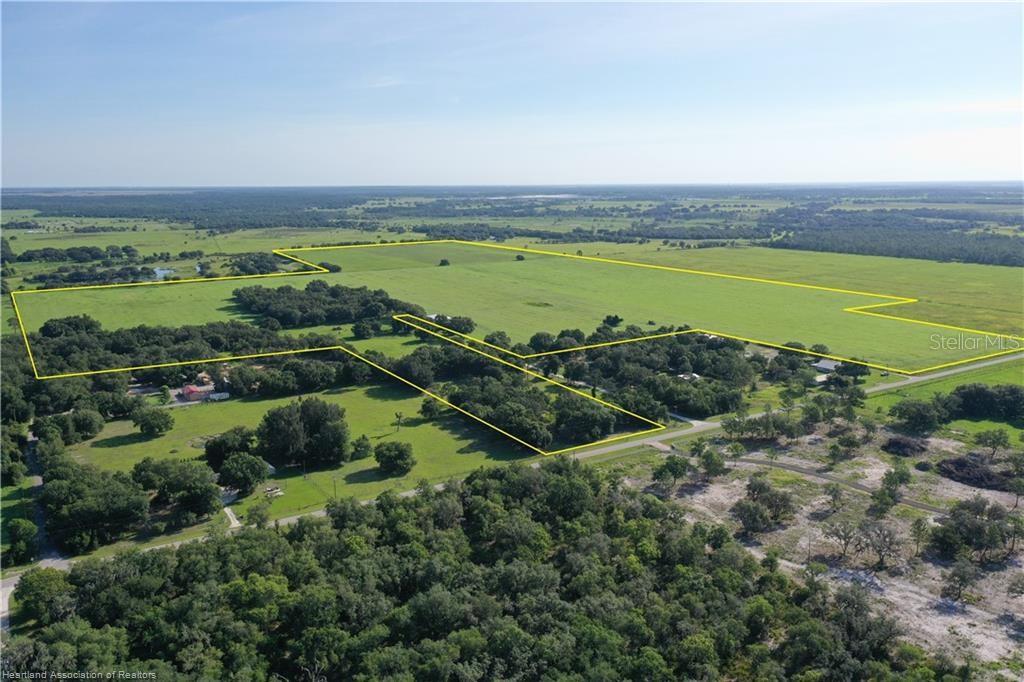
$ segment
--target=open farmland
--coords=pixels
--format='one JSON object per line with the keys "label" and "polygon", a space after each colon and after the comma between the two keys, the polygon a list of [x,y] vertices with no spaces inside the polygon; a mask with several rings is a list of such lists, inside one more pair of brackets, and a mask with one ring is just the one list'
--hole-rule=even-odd
{"label": "open farmland", "polygon": [[[949,263],[879,256],[799,251],[749,246],[681,249],[651,242],[640,244],[576,243],[537,247],[632,261],[855,290],[875,291],[919,299],[914,305],[890,307],[885,313],[891,315],[1018,335],[1024,334],[1024,272],[1021,268],[967,263]],[[531,245],[536,242],[519,238],[514,244]]]}
{"label": "open farmland", "polygon": [[[176,326],[238,317],[241,313],[232,300],[232,291],[241,285],[304,286],[308,278],[322,278],[331,283],[385,289],[392,296],[420,304],[432,313],[470,316],[476,321],[478,338],[498,329],[508,332],[514,340],[524,342],[535,332],[576,327],[587,330],[597,327],[608,313],[621,315],[626,323],[649,329],[662,325],[688,325],[714,333],[774,344],[798,341],[806,345],[825,344],[833,355],[863,359],[899,370],[913,371],[1014,349],[1017,341],[992,335],[957,331],[843,310],[896,302],[904,291],[883,291],[884,296],[701,273],[566,257],[553,253],[525,252],[465,243],[447,242],[297,251],[303,258],[340,264],[343,272],[262,279],[209,281],[168,285],[150,285],[19,294],[25,328],[34,332],[48,319],[82,313],[92,316],[110,330],[149,323]],[[885,315],[914,309],[917,303],[886,307],[868,312]],[[867,281],[865,291],[875,290]]]}

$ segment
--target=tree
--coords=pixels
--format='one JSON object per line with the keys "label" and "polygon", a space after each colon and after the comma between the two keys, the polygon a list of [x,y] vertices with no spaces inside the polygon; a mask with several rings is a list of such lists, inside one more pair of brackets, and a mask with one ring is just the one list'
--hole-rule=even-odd
{"label": "tree", "polygon": [[894,527],[881,521],[868,520],[860,524],[861,548],[868,550],[877,556],[876,567],[883,570],[886,566],[886,561],[899,555],[902,544],[901,538]]}
{"label": "tree", "polygon": [[227,487],[236,489],[242,497],[248,495],[267,478],[268,468],[263,460],[249,454],[237,453],[230,456],[224,463],[218,479],[221,484]]}
{"label": "tree", "polygon": [[161,405],[167,405],[172,402],[172,397],[170,389],[167,385],[161,385],[159,392],[159,400]]}
{"label": "tree", "polygon": [[930,527],[928,522],[925,518],[919,517],[912,522],[910,531],[914,544],[914,556],[920,555],[921,548],[927,544],[930,534]]}
{"label": "tree", "polygon": [[913,433],[924,434],[932,432],[939,426],[942,416],[934,403],[915,399],[905,399],[895,404],[890,410],[890,415],[895,417],[905,429]]}
{"label": "tree", "polygon": [[621,316],[614,314],[609,314],[604,318],[603,323],[610,327],[617,327],[622,323],[623,319]]}
{"label": "tree", "polygon": [[173,417],[168,409],[151,408],[141,408],[132,413],[131,418],[134,425],[139,429],[141,433],[151,438],[157,437],[166,433],[173,427],[174,423]]}
{"label": "tree", "polygon": [[371,322],[363,320],[355,323],[352,327],[353,336],[358,339],[368,339],[373,338],[376,334],[376,330]]}
{"label": "tree", "polygon": [[451,262],[447,259],[440,259],[439,264],[439,266],[449,266]]}
{"label": "tree", "polygon": [[362,435],[353,442],[352,455],[352,460],[359,460],[367,458],[373,454],[373,447],[369,439],[366,435]]}
{"label": "tree", "polygon": [[1014,476],[1008,483],[1008,490],[1015,495],[1015,501],[1013,507],[1014,511],[1018,508],[1021,497],[1024,496],[1024,477],[1020,476]]}
{"label": "tree", "polygon": [[445,414],[447,407],[439,401],[430,397],[428,397],[423,400],[419,411],[421,416],[425,419],[430,420],[434,420],[439,418]]}
{"label": "tree", "polygon": [[999,448],[1010,448],[1010,442],[1008,434],[1005,429],[993,429],[979,432],[975,435],[974,440],[978,446],[983,447],[990,448],[989,460],[994,459]]}
{"label": "tree", "polygon": [[4,563],[9,564],[27,563],[35,558],[37,551],[37,540],[38,528],[36,524],[26,519],[14,518],[7,522],[6,535],[6,540],[9,544],[7,551],[3,555]]}
{"label": "tree", "polygon": [[275,466],[283,466],[299,462],[306,466],[335,466],[348,459],[350,453],[349,432],[343,409],[318,398],[309,398],[267,411],[256,431],[256,443],[255,453]]}
{"label": "tree", "polygon": [[726,448],[726,452],[731,459],[737,460],[745,456],[747,453],[746,447],[740,442],[735,441],[730,443]]}
{"label": "tree", "polygon": [[55,568],[45,567],[32,567],[21,576],[14,591],[14,596],[21,608],[41,624],[46,625],[65,618],[74,611],[74,591],[66,572]]}
{"label": "tree", "polygon": [[270,511],[271,501],[265,497],[261,497],[251,505],[246,513],[245,518],[246,523],[260,529],[265,528],[268,524],[270,520]]}
{"label": "tree", "polygon": [[255,441],[255,431],[243,426],[237,426],[208,440],[204,447],[204,455],[207,462],[215,471],[219,471],[229,457],[236,454],[251,454]]}
{"label": "tree", "polygon": [[961,599],[965,590],[978,581],[981,576],[980,569],[967,559],[961,556],[944,576],[944,582],[942,590],[942,596],[957,601]]}
{"label": "tree", "polygon": [[740,499],[732,508],[732,512],[740,522],[744,532],[750,534],[764,531],[769,529],[772,525],[771,515],[767,507],[762,503],[746,499]]}
{"label": "tree", "polygon": [[185,515],[181,520],[183,525],[189,522],[188,514],[201,517],[211,515],[221,508],[220,490],[216,484],[216,477],[211,468],[202,462],[170,459],[157,460],[147,457],[135,465],[132,472],[132,478],[146,489],[156,490],[155,502],[177,506],[179,514]]}
{"label": "tree", "polygon": [[684,457],[674,454],[670,454],[653,472],[654,479],[663,484],[671,480],[671,487],[674,488],[677,483],[678,479],[685,477],[691,466]]}
{"label": "tree", "polygon": [[400,411],[395,412],[395,416],[396,432],[400,431],[404,417],[404,413]]}
{"label": "tree", "polygon": [[408,474],[416,464],[411,443],[389,441],[377,444],[374,448],[374,456],[381,471],[387,476],[402,476]]}
{"label": "tree", "polygon": [[724,474],[728,471],[724,459],[720,453],[709,447],[704,450],[699,457],[700,464],[702,472],[706,479],[710,480],[717,476]]}
{"label": "tree", "polygon": [[838,512],[842,504],[843,494],[843,487],[838,483],[833,482],[826,484],[824,490],[829,499],[829,508],[832,513]]}
{"label": "tree", "polygon": [[305,455],[307,435],[303,423],[298,403],[292,403],[286,406],[272,409],[266,413],[256,431],[256,451],[261,457],[277,466],[287,465],[301,459]]}
{"label": "tree", "polygon": [[824,536],[836,543],[840,551],[840,559],[845,559],[850,549],[855,546],[860,535],[860,531],[857,524],[853,521],[849,519],[840,519],[832,523],[826,524],[824,528]]}
{"label": "tree", "polygon": [[95,410],[89,409],[77,409],[72,412],[71,417],[74,430],[76,431],[81,440],[87,440],[92,438],[99,434],[103,429],[105,425],[105,420],[101,414]]}

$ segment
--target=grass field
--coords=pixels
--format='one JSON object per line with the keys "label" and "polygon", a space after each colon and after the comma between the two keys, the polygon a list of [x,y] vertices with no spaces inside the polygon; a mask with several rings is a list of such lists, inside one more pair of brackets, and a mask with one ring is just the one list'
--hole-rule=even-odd
{"label": "grass field", "polygon": [[[844,308],[883,303],[888,299],[859,294],[804,288],[528,253],[520,262],[515,252],[466,244],[426,244],[296,252],[306,259],[338,263],[344,272],[317,276],[333,283],[386,289],[393,296],[421,304],[431,312],[471,316],[477,323],[477,337],[499,329],[524,342],[536,331],[570,328],[594,329],[607,314],[621,314],[627,323],[649,329],[659,324],[686,324],[715,332],[780,344],[789,341],[826,344],[834,355],[863,358],[890,367],[914,370],[985,355],[1008,347],[994,344],[995,338],[845,312]],[[18,300],[27,329],[34,330],[49,318],[78,313],[90,314],[110,330],[142,323],[172,325],[227,319],[241,314],[231,301],[231,291],[245,284],[305,286],[310,276],[295,277],[21,294]],[[874,292],[882,287],[865,276],[857,284]],[[885,314],[917,308],[914,304],[882,309]],[[965,324],[946,309],[945,323]],[[893,295],[915,295],[897,288],[878,292]],[[623,249],[601,252],[603,257],[621,257]],[[813,258],[804,261],[805,272],[815,272]],[[730,249],[702,249],[698,253],[742,251]],[[700,267],[716,268],[716,264],[705,258]],[[442,258],[452,262],[449,267],[437,267]],[[140,311],[128,319],[121,310]],[[831,267],[815,277],[823,282]],[[646,257],[651,262],[661,253],[656,251]],[[677,250],[673,256],[689,255]]]}
{"label": "grass field", "polygon": [[[410,490],[423,478],[435,482],[463,475],[482,465],[505,462],[524,457],[523,451],[514,447],[504,438],[455,415],[425,422],[417,413],[423,399],[416,390],[395,386],[374,386],[322,392],[314,395],[344,408],[353,438],[366,434],[374,444],[391,440],[412,443],[417,463],[411,473],[401,478],[381,478],[373,458],[347,463],[336,470],[309,472],[305,477],[300,469],[279,471],[275,482],[286,491],[284,496],[274,499],[272,511],[276,518],[321,506],[332,494],[368,499],[387,489]],[[70,451],[76,459],[110,470],[128,471],[144,457],[190,459],[201,457],[205,440],[236,425],[255,427],[268,410],[292,402],[294,398],[263,400],[242,399],[171,409],[176,422],[169,433],[154,439],[145,438],[126,420],[111,422],[97,438],[71,447]],[[406,417],[400,430],[395,426],[395,412],[402,412]],[[252,501],[242,501],[239,506],[243,509]]]}
{"label": "grass field", "polygon": [[[1024,334],[1024,271],[1020,268],[843,254],[809,252],[758,247],[687,249],[669,248],[656,243],[636,244],[580,243],[543,247],[573,253],[580,249],[584,254],[642,262],[849,289],[888,293],[920,299],[918,304],[888,308],[887,314],[1019,335]],[[534,245],[533,241],[520,239],[510,243]]]}
{"label": "grass field", "polygon": [[[957,375],[920,383],[871,396],[866,402],[865,409],[872,412],[880,409],[886,413],[895,403],[908,398],[927,400],[937,393],[948,394],[958,386],[973,383],[981,383],[990,385],[1009,384],[1024,385],[1024,361],[1012,361],[963,373]],[[942,430],[951,435],[972,435],[980,431],[997,428],[1005,428],[1010,434],[1011,440],[1015,445],[1019,443],[1020,434],[1024,433],[1024,424],[1020,423],[1009,424],[990,420],[956,420],[944,426]]]}

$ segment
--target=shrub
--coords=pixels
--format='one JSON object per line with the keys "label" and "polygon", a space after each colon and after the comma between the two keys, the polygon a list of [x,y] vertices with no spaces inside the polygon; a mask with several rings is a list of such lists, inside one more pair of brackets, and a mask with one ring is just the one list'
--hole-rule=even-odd
{"label": "shrub", "polygon": [[987,463],[985,456],[977,453],[970,453],[966,456],[944,459],[938,463],[938,470],[941,475],[952,480],[975,487],[992,490],[1005,491],[1009,489],[1009,476],[1002,472],[996,470]]}
{"label": "shrub", "polygon": [[384,442],[375,446],[374,455],[382,472],[388,476],[401,476],[410,472],[417,461],[413,457],[411,444],[399,442]]}
{"label": "shrub", "polygon": [[927,446],[924,439],[901,435],[895,435],[887,440],[881,447],[882,450],[890,454],[903,457],[909,457],[921,454],[927,450]]}

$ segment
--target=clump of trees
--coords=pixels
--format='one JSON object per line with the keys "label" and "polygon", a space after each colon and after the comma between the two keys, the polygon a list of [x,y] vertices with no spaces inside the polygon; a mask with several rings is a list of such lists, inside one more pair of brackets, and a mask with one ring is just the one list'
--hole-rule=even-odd
{"label": "clump of trees", "polygon": [[[666,420],[671,412],[699,418],[730,411],[742,404],[742,387],[748,386],[755,374],[754,366],[743,356],[743,344],[734,341],[695,334],[680,335],[648,340],[640,344],[626,344],[596,348],[545,357],[540,366],[547,375],[561,374],[570,380],[595,387],[606,393],[611,401],[633,412],[654,420]],[[578,329],[565,329],[556,334],[539,332],[531,337],[526,353],[540,353],[643,336],[648,333],[638,327],[630,326],[620,330],[608,325],[604,324],[589,336]],[[687,381],[679,375],[700,374],[700,380]],[[671,333],[676,328],[662,326],[656,333]]]}
{"label": "clump of trees", "polygon": [[889,414],[894,417],[901,428],[916,434],[928,434],[938,429],[940,425],[958,419],[986,419],[1011,423],[1024,419],[1024,387],[1012,384],[990,385],[975,383],[957,386],[950,394],[937,393],[931,400],[905,399],[893,405]]}
{"label": "clump of trees", "polygon": [[863,591],[845,586],[832,592],[825,581],[796,582],[769,560],[758,562],[719,526],[687,523],[678,510],[575,461],[552,460],[535,469],[517,466],[480,471],[440,492],[426,486],[406,499],[386,492],[369,506],[347,498],[330,503],[327,518],[307,518],[285,529],[253,528],[176,547],[75,562],[67,572],[38,568],[24,575],[15,596],[25,615],[38,619],[35,629],[13,636],[4,647],[5,670],[43,670],[58,654],[74,668],[152,670],[160,677],[330,679],[556,678],[654,680],[695,679],[938,678],[958,672],[956,666],[900,641],[893,621],[874,612]]}
{"label": "clump of trees", "polygon": [[221,497],[214,472],[203,462],[168,459],[157,460],[147,456],[132,468],[132,479],[145,490],[156,491],[152,504],[170,509],[172,513],[168,521],[159,521],[160,526],[153,530],[161,533],[167,526],[176,528],[190,525],[221,510]]}
{"label": "clump of trees", "polygon": [[93,246],[77,246],[65,248],[46,247],[39,249],[32,249],[26,250],[17,255],[16,260],[20,262],[62,262],[69,261],[80,263],[92,261],[133,259],[138,257],[139,253],[135,247],[128,245],[110,245],[104,248]]}
{"label": "clump of trees", "polygon": [[170,431],[174,424],[174,419],[169,409],[151,408],[139,408],[132,413],[131,418],[133,423],[140,431],[144,435],[151,438],[157,437]]}
{"label": "clump of trees", "polygon": [[67,454],[59,438],[50,437],[37,443],[37,456],[41,466],[44,483],[39,501],[45,513],[47,534],[60,546],[73,553],[81,553],[116,540],[132,529],[137,528],[148,519],[149,501],[144,489],[126,473],[103,471],[93,466],[78,463]]}
{"label": "clump of trees", "polygon": [[34,434],[37,438],[46,439],[59,438],[63,443],[68,445],[91,439],[100,433],[104,427],[105,421],[103,417],[98,411],[86,408],[38,418],[33,422],[32,429]]}
{"label": "clump of trees", "polygon": [[348,287],[340,285],[330,285],[325,281],[317,279],[309,282],[302,290],[291,286],[272,288],[261,286],[248,286],[234,290],[233,295],[238,305],[248,312],[255,314],[286,328],[332,324],[343,324],[364,321],[378,328],[391,322],[391,314],[403,313],[424,314],[424,310],[418,306],[391,298],[385,290],[372,290],[365,287]]}
{"label": "clump of trees", "polygon": [[218,482],[225,487],[236,489],[243,496],[252,493],[256,486],[266,480],[268,473],[268,466],[262,459],[246,453],[234,453],[226,459],[219,473]]}
{"label": "clump of trees", "polygon": [[236,275],[246,275],[267,274],[275,272],[279,269],[279,259],[272,254],[264,252],[258,252],[254,253],[247,253],[234,256],[229,260],[229,267],[232,273]]}
{"label": "clump of trees", "polygon": [[733,506],[732,511],[741,524],[744,532],[751,534],[767,531],[791,517],[795,511],[795,502],[791,494],[772,485],[763,474],[753,475],[748,481],[745,498],[739,501]]}
{"label": "clump of trees", "polygon": [[297,464],[310,468],[331,467],[348,460],[351,452],[348,423],[344,419],[345,409],[314,397],[300,400],[267,412],[256,430],[255,454],[276,467]]}

